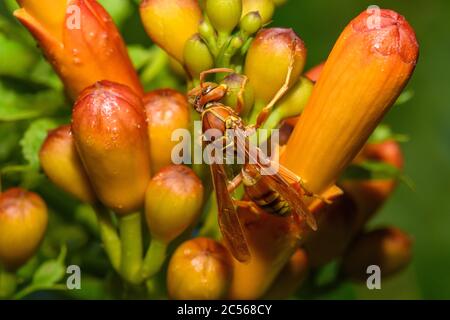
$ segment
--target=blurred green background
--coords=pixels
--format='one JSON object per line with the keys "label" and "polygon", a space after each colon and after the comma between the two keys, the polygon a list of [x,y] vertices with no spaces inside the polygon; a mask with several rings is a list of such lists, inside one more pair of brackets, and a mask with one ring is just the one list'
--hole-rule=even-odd
{"label": "blurred green background", "polygon": [[[351,19],[370,5],[393,9],[405,16],[416,32],[420,47],[420,60],[408,87],[415,93],[413,99],[391,111],[386,119],[395,132],[406,134],[410,139],[403,147],[406,162],[405,171],[415,184],[414,190],[402,184],[374,221],[373,225],[395,225],[410,233],[415,240],[413,264],[401,275],[382,281],[382,291],[369,291],[365,287],[348,284],[320,298],[399,299],[405,298],[420,299],[450,299],[450,202],[445,202],[450,192],[450,0],[396,0],[376,1],[354,0],[291,0],[277,11],[272,25],[293,28],[307,44],[309,57],[307,67],[311,67],[325,60],[340,32]],[[145,34],[136,10],[126,10],[123,4],[132,0],[101,0],[103,4],[116,3],[111,8],[117,9],[116,21],[120,21],[121,28],[128,44],[149,46],[150,42]],[[0,127],[0,162],[8,162],[8,157],[2,158],[19,139],[17,132],[7,125]],[[55,88],[59,87],[58,81],[52,78],[44,81],[32,73],[29,77],[39,84],[31,90],[39,90],[43,85]],[[43,196],[52,198],[60,209],[72,205],[49,192]],[[14,97],[5,98],[5,88],[0,86],[1,103],[12,102]],[[0,55],[0,66],[15,63]],[[0,3],[0,18],[9,16],[4,6]],[[60,97],[51,97],[51,101],[60,104]],[[41,101],[30,107],[37,108],[46,103]],[[44,128],[55,124],[39,123]],[[43,66],[41,75],[49,71]],[[92,255],[96,257],[100,251],[94,251]],[[27,56],[14,58],[27,60]],[[16,126],[30,125],[20,123]]]}

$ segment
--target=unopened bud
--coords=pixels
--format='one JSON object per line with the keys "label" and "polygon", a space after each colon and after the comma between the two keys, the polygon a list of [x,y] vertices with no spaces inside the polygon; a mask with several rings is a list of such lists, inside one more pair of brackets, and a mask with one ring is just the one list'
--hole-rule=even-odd
{"label": "unopened bud", "polygon": [[397,228],[390,227],[371,231],[360,236],[354,242],[348,249],[344,257],[342,266],[345,274],[355,280],[362,281],[366,281],[368,276],[367,271],[368,267],[374,265],[380,268],[382,276],[390,276],[400,271],[408,265],[412,256],[412,242],[409,236]]}
{"label": "unopened bud", "polygon": [[182,94],[172,89],[158,89],[149,93],[144,96],[144,105],[147,116],[148,124],[148,134],[150,141],[150,153],[152,169],[155,173],[164,167],[173,164],[172,157],[173,148],[180,142],[172,140],[172,135],[175,130],[180,129],[188,129],[190,125],[190,107],[186,97]]}
{"label": "unopened bud", "polygon": [[240,27],[242,32],[247,35],[251,35],[255,33],[261,29],[262,25],[262,20],[261,15],[256,11],[252,11],[254,12],[248,12],[242,19],[240,23]]}
{"label": "unopened bud", "polygon": [[213,240],[205,238],[196,238],[183,243],[175,252],[172,257],[168,268],[167,277],[167,286],[170,298],[184,300],[203,300],[207,299],[212,300],[222,299],[226,296],[232,276],[232,267],[231,258],[225,247],[219,243]]}
{"label": "unopened bud", "polygon": [[137,210],[143,206],[147,186],[150,179],[150,165],[149,148],[146,117],[141,99],[126,86],[106,81],[102,81],[84,90],[76,102],[73,111],[72,130],[79,154],[94,189],[101,202],[119,214],[126,214]]}
{"label": "unopened bud", "polygon": [[[394,191],[399,180],[394,177],[394,178],[354,180],[350,179],[346,179],[341,182],[342,187],[354,200],[358,209],[361,220],[359,224],[364,225],[376,213]],[[365,146],[354,161],[357,164],[366,161],[373,161],[392,166],[401,171],[403,167],[403,155],[399,143],[394,141],[386,141],[381,143],[370,143]]]}
{"label": "unopened bud", "polygon": [[275,7],[275,6],[272,0],[242,0],[243,11],[242,9],[243,15],[244,16],[250,12],[258,12],[262,20],[262,23],[265,24],[269,22],[272,18],[274,13]]}
{"label": "unopened bud", "polygon": [[260,30],[247,53],[245,68],[245,73],[249,78],[255,92],[255,99],[267,102],[271,100],[286,81],[290,64],[293,68],[289,81],[291,86],[298,79],[303,70],[306,58],[306,49],[302,40],[296,35],[292,29],[274,28]]}
{"label": "unopened bud", "polygon": [[190,73],[193,78],[198,78],[201,72],[212,68],[214,64],[213,58],[207,46],[198,34],[196,34],[191,38],[187,41],[184,50],[184,61],[186,66]]}
{"label": "unopened bud", "polygon": [[77,152],[70,125],[65,125],[51,131],[48,135],[41,148],[39,155],[42,168],[51,181],[60,188],[83,202],[93,203],[96,198]]}
{"label": "unopened bud", "polygon": [[36,253],[40,243],[44,236],[48,220],[48,216],[46,204],[37,194],[18,188],[12,188],[0,194],[0,264],[9,269],[13,270],[21,266],[31,257]]}
{"label": "unopened bud", "polygon": [[148,226],[153,238],[167,244],[179,236],[190,226],[196,222],[201,212],[203,197],[203,187],[201,181],[190,168],[180,165],[173,165],[164,168],[155,175],[150,182],[146,192],[146,215]]}
{"label": "unopened bud", "polygon": [[206,12],[211,23],[216,30],[220,33],[228,34],[232,32],[233,30],[238,24],[241,17],[242,9],[242,0],[206,0]]}

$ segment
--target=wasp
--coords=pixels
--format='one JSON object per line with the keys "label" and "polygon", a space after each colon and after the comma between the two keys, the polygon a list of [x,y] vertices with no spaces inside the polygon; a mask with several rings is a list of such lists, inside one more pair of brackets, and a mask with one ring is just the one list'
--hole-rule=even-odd
{"label": "wasp", "polygon": [[[259,114],[256,124],[252,126],[246,126],[238,114],[243,106],[243,93],[247,80],[245,76],[238,96],[236,109],[219,102],[225,97],[228,89],[226,85],[209,82],[205,82],[206,76],[213,73],[234,73],[233,69],[217,68],[201,72],[199,86],[189,91],[188,95],[189,101],[196,111],[201,114],[202,128],[204,134],[210,129],[218,130],[221,134],[219,139],[205,143],[208,144],[220,142],[226,148],[231,147],[237,155],[237,149],[244,151],[243,165],[240,173],[235,177],[230,178],[225,164],[215,161],[210,161],[210,168],[218,206],[219,224],[223,238],[234,257],[241,262],[249,261],[251,257],[245,235],[236,210],[237,206],[247,207],[257,213],[265,212],[283,217],[294,215],[295,221],[300,221],[300,216],[313,230],[317,229],[315,219],[302,199],[302,195],[315,196],[312,192],[307,191],[301,178],[277,163],[277,170],[272,175],[262,174],[263,170],[274,164],[258,147],[250,145],[249,137],[266,119],[274,105],[282,97],[289,87],[290,71],[286,82],[273,99]],[[252,201],[241,201],[233,199],[231,194],[242,182],[246,196]],[[235,133],[232,139],[226,133],[231,131]],[[258,151],[256,154],[250,151],[251,147]]]}

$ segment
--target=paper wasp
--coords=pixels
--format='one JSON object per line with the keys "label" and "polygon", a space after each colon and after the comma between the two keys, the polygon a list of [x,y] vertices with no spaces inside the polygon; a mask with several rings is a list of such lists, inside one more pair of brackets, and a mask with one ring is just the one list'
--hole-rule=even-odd
{"label": "paper wasp", "polygon": [[[228,86],[205,81],[206,75],[214,73],[234,73],[232,69],[218,68],[205,71],[200,75],[200,85],[188,93],[189,100],[192,105],[201,115],[203,134],[210,129],[218,130],[221,134],[219,141],[223,145],[236,149],[244,150],[244,162],[240,173],[236,177],[228,178],[226,164],[210,161],[211,174],[218,204],[219,224],[224,240],[234,257],[241,262],[247,262],[251,257],[245,236],[235,206],[245,206],[256,212],[265,212],[280,216],[294,215],[295,220],[300,223],[302,218],[313,230],[317,229],[315,220],[302,199],[302,195],[315,196],[312,192],[307,191],[301,178],[277,163],[278,171],[270,175],[261,174],[263,169],[273,164],[267,156],[261,161],[262,152],[258,152],[257,157],[250,151],[250,142],[248,138],[265,120],[269,114],[271,109],[288,89],[291,69],[289,70],[286,82],[273,99],[259,114],[256,125],[247,127],[239,116],[239,112],[243,106],[243,90],[247,80],[246,76],[238,95],[236,110],[219,102],[227,94]],[[246,196],[252,201],[240,201],[232,199],[231,192],[237,187],[243,182]],[[231,140],[227,135],[230,129],[236,134]],[[207,143],[207,144],[216,143],[217,141]]]}

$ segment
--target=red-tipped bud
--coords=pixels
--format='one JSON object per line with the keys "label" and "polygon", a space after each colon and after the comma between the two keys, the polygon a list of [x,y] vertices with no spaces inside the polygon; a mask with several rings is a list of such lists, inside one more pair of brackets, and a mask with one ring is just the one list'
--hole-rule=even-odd
{"label": "red-tipped bud", "polygon": [[167,286],[170,297],[174,299],[187,300],[185,299],[203,300],[207,299],[211,300],[222,299],[226,296],[232,275],[232,265],[230,256],[224,246],[213,240],[205,238],[196,238],[183,243],[175,252],[171,259],[168,269],[167,276]]}
{"label": "red-tipped bud", "polygon": [[37,250],[40,243],[44,236],[48,220],[47,208],[45,203],[37,194],[18,188],[12,188],[0,194],[0,264],[9,269],[15,269],[25,263]]}
{"label": "red-tipped bud", "polygon": [[144,96],[144,104],[148,122],[148,134],[150,141],[150,152],[152,172],[157,172],[162,168],[173,163],[171,158],[173,148],[179,143],[175,141],[172,142],[172,135],[175,129],[188,129],[190,125],[190,107],[186,97],[182,94],[172,89],[161,89],[150,92]]}
{"label": "red-tipped bud", "polygon": [[374,19],[369,13],[365,12],[356,17],[345,29],[336,43],[315,86],[311,97],[289,141],[281,162],[306,181],[309,189],[319,194],[334,184],[343,171],[359,152],[384,115],[394,103],[411,76],[418,58],[418,46],[413,29],[401,15],[389,10],[379,10],[379,24],[372,25]]}
{"label": "red-tipped bud", "polygon": [[302,40],[296,35],[292,29],[274,28],[260,30],[250,48],[246,58],[245,73],[249,78],[254,90],[256,99],[266,102],[271,100],[286,81],[288,70],[292,60],[293,68],[290,80],[290,84],[295,83],[303,70],[306,58],[306,49]]}
{"label": "red-tipped bud", "polygon": [[102,81],[84,90],[78,99],[73,110],[72,130],[79,154],[94,189],[99,198],[104,204],[118,213],[123,214],[133,212],[143,206],[146,188],[150,179],[150,165],[149,148],[146,117],[141,99],[126,86],[106,81]]}
{"label": "red-tipped bud", "polygon": [[366,281],[368,277],[367,268],[372,265],[380,267],[381,276],[390,276],[400,271],[408,265],[412,256],[412,242],[409,236],[402,231],[396,228],[390,227],[375,230],[361,235],[348,249],[346,254],[343,259],[343,272],[354,280],[362,281]]}
{"label": "red-tipped bud", "polygon": [[77,152],[70,125],[65,125],[49,132],[49,133],[41,148],[39,155],[42,168],[51,181],[59,187],[83,202],[93,203],[96,198]]}
{"label": "red-tipped bud", "polygon": [[200,214],[203,201],[203,187],[201,181],[190,168],[180,165],[173,165],[164,168],[155,175],[150,182],[146,194],[146,216],[149,229],[152,237],[162,242],[167,244],[179,236],[193,224],[196,222]]}

